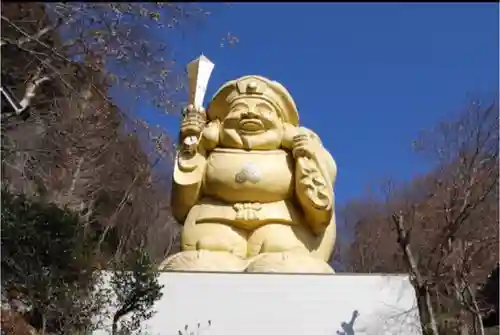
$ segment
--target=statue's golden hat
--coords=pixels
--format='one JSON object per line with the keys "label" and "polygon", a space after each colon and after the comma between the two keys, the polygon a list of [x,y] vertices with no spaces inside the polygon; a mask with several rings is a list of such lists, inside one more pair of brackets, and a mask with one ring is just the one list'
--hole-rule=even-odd
{"label": "statue's golden hat", "polygon": [[282,118],[286,122],[293,125],[298,125],[298,112],[293,99],[285,87],[279,83],[260,76],[251,75],[249,76],[244,76],[226,83],[217,91],[208,107],[207,115],[209,120],[217,119],[222,120],[229,111],[229,104],[236,99],[246,97],[258,97],[268,102],[275,107],[278,113]]}

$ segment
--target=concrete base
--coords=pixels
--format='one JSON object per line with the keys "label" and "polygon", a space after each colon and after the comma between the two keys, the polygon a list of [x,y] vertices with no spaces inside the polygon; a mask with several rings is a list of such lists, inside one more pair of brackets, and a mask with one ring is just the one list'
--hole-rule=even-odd
{"label": "concrete base", "polygon": [[351,274],[313,275],[260,274],[163,272],[159,281],[165,285],[163,298],[156,305],[156,314],[147,323],[146,328],[151,334],[174,335],[184,334],[209,335],[332,335],[340,334],[403,335],[421,334],[414,291],[406,275],[357,275]]}

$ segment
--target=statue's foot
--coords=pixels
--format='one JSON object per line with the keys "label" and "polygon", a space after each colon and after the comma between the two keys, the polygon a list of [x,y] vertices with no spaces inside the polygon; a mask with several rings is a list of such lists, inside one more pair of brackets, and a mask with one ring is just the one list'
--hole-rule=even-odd
{"label": "statue's foot", "polygon": [[310,273],[333,274],[334,271],[327,262],[302,253],[286,252],[274,252],[270,253],[266,253],[259,255],[252,259],[248,266],[246,268],[244,272],[278,273],[299,273],[308,274]]}
{"label": "statue's foot", "polygon": [[181,271],[206,271],[229,272],[243,272],[247,265],[248,261],[240,258],[231,253],[220,251],[193,250],[191,251],[183,251],[173,255],[166,259],[160,266],[160,270]]}

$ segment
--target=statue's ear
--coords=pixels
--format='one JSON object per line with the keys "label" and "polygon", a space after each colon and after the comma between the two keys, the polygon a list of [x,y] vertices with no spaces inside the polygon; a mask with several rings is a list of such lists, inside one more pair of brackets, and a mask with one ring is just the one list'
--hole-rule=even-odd
{"label": "statue's ear", "polygon": [[298,128],[288,123],[284,123],[283,126],[283,132],[282,145],[281,143],[282,148],[287,149],[292,149],[293,141],[294,136],[298,134]]}
{"label": "statue's ear", "polygon": [[304,127],[301,127],[299,128],[302,133],[307,134],[308,137],[316,143],[319,147],[324,147],[320,138],[315,132],[308,128]]}
{"label": "statue's ear", "polygon": [[209,122],[203,131],[203,138],[204,146],[206,150],[211,150],[217,146],[219,141],[220,122],[218,118]]}

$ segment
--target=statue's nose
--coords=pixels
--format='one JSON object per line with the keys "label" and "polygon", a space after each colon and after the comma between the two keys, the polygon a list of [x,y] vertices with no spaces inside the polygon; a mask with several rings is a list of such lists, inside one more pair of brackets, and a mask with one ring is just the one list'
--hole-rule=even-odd
{"label": "statue's nose", "polygon": [[260,115],[255,111],[255,109],[251,108],[253,109],[249,109],[241,116],[244,118],[256,118]]}

